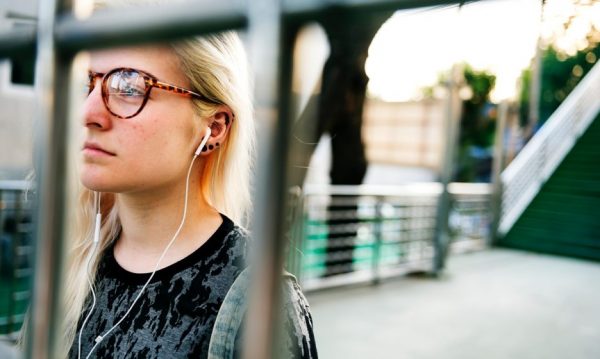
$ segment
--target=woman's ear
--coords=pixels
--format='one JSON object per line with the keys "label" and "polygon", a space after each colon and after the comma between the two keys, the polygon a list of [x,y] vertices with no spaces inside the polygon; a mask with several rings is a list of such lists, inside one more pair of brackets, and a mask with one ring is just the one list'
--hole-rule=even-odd
{"label": "woman's ear", "polygon": [[202,154],[207,154],[220,148],[225,142],[234,118],[231,110],[228,106],[220,105],[214,115],[208,118],[208,125],[212,131],[209,139],[202,150]]}

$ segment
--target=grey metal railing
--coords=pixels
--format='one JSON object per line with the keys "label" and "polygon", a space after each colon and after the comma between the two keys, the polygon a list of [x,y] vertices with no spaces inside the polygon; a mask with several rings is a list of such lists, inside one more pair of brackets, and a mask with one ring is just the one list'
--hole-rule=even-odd
{"label": "grey metal railing", "polygon": [[22,325],[31,294],[32,264],[33,247],[32,242],[31,203],[27,198],[29,187],[26,181],[0,181],[0,324],[0,336],[4,336],[10,339],[14,339],[16,333]]}
{"label": "grey metal railing", "polygon": [[[393,186],[310,186],[305,189],[302,205],[302,230],[295,234],[301,237],[293,242],[292,253],[301,258],[294,260],[301,264],[294,267],[306,291],[359,282],[377,282],[381,279],[411,272],[435,272],[435,251],[439,249],[434,245],[439,198],[443,187],[439,182]],[[451,183],[449,187],[451,202],[449,225],[451,231],[449,251],[440,255],[483,249],[487,247],[491,230],[491,186],[487,184]]]}

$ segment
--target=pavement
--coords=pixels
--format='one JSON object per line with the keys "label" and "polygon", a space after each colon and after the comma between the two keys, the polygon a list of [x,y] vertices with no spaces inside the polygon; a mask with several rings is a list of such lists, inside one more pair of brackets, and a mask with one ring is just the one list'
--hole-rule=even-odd
{"label": "pavement", "polygon": [[338,359],[367,358],[448,359],[600,359],[600,263],[503,249],[493,249],[450,257],[445,273],[440,278],[420,277],[402,277],[389,280],[375,286],[368,285],[340,288],[307,294],[314,320],[316,339],[320,357]]}
{"label": "pavement", "polygon": [[0,339],[0,359],[14,359],[21,358],[16,349],[9,344],[8,342],[2,341]]}

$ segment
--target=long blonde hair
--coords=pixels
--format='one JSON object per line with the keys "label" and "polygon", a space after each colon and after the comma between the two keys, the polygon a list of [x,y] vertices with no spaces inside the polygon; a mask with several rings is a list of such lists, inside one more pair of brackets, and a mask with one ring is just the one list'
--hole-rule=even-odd
{"label": "long blonde hair", "polygon": [[[235,32],[225,32],[206,36],[182,40],[171,44],[171,48],[180,61],[182,71],[188,78],[192,90],[229,107],[235,115],[235,120],[231,124],[227,139],[220,148],[207,158],[201,174],[200,190],[205,200],[216,209],[242,225],[246,225],[249,221],[248,212],[251,203],[250,188],[250,172],[253,161],[254,135],[253,112],[247,62],[243,45]],[[66,265],[68,269],[63,301],[65,312],[63,326],[65,335],[63,351],[65,358],[76,336],[77,326],[86,299],[90,293],[87,274],[87,263],[90,262],[90,278],[93,284],[101,256],[116,238],[121,228],[115,194],[105,192],[101,196],[101,205],[102,221],[100,241],[96,249],[92,242],[94,219],[94,193],[82,186],[79,195],[74,242],[71,246],[73,253],[67,257],[72,261]],[[205,118],[214,114],[217,110],[216,105],[194,100],[194,107],[200,118]]]}

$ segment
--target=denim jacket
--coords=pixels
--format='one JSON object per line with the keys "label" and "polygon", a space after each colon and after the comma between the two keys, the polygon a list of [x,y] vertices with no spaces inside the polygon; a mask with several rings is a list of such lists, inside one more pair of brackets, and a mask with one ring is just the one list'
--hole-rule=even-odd
{"label": "denim jacket", "polygon": [[[308,303],[301,290],[296,278],[290,273],[284,271],[283,278],[283,327],[287,331],[281,337],[277,358],[285,359],[292,358],[311,359],[318,358],[314,338],[312,318]],[[231,359],[235,358],[238,331],[242,329],[242,324],[247,308],[247,297],[250,271],[247,267],[237,278],[226,295],[217,316],[210,339],[208,359]]]}

